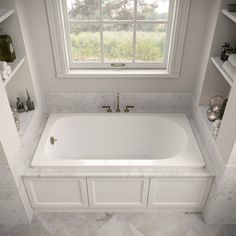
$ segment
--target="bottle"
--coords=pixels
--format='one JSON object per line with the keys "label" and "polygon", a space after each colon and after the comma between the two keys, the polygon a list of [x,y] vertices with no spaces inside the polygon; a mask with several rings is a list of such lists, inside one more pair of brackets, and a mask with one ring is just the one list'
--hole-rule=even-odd
{"label": "bottle", "polygon": [[226,57],[226,53],[229,49],[230,47],[230,43],[226,42],[223,46],[222,44],[222,48],[221,57],[220,58],[223,62],[227,60]]}
{"label": "bottle", "polygon": [[16,59],[15,52],[12,41],[11,37],[8,35],[3,33],[3,32],[0,28],[0,61],[12,62]]}
{"label": "bottle", "polygon": [[19,97],[17,97],[16,106],[18,112],[20,113],[25,112],[25,108],[23,103]]}
{"label": "bottle", "polygon": [[28,91],[26,89],[27,99],[26,104],[29,112],[30,111],[31,111],[35,109],[34,102],[32,101]]}

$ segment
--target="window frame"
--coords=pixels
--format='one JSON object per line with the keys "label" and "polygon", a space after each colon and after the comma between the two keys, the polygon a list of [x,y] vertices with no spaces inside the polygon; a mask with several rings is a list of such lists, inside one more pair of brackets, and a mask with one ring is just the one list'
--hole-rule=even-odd
{"label": "window frame", "polygon": [[136,67],[139,63],[135,63],[135,67],[131,68],[112,68],[110,65],[105,68],[97,67],[98,68],[84,67],[82,68],[78,66],[74,67],[70,60],[71,56],[67,44],[69,34],[68,33],[68,29],[64,28],[66,24],[65,19],[65,0],[46,0],[46,5],[50,32],[56,71],[56,76],[59,78],[94,78],[99,77],[103,78],[108,77],[122,77],[126,76],[126,78],[138,78],[143,76],[153,78],[179,78],[182,58],[184,43],[188,19],[190,4],[190,0],[172,0],[169,2],[173,2],[173,11],[171,27],[168,31],[170,35],[169,40],[168,55],[167,60],[164,64],[159,66],[155,63],[156,67],[155,68],[147,62],[148,66],[138,69]]}
{"label": "window frame", "polygon": [[[168,19],[166,20],[137,20],[136,17],[136,11],[135,11],[133,20],[121,20],[123,21],[115,20],[102,20],[101,0],[99,1],[100,7],[100,13],[99,20],[77,20],[69,21],[68,16],[66,0],[62,0],[62,7],[64,22],[64,27],[66,39],[66,44],[68,55],[69,65],[71,69],[109,69],[120,68],[119,64],[123,66],[120,67],[127,69],[135,69],[140,68],[147,69],[145,68],[158,69],[166,69],[168,60],[169,52],[169,47],[171,34],[171,30],[173,21],[172,22],[174,7],[174,0],[170,0],[169,6]],[[121,23],[134,24],[133,34],[132,41],[132,50],[133,48],[132,57],[132,61],[105,61],[104,56],[103,47],[101,47],[101,61],[95,62],[91,61],[82,62],[84,61],[78,62],[73,62],[72,50],[70,40],[71,42],[70,33],[70,23],[73,23],[85,23],[89,24],[98,23],[100,30],[100,40],[101,40],[100,44],[103,45],[103,37],[101,36],[101,32],[104,25],[109,23],[116,24]],[[138,23],[143,24],[154,24],[158,25],[165,24],[166,26],[166,35],[164,53],[164,58],[163,62],[147,61],[140,62],[135,61],[136,50],[135,46],[136,42],[136,27]],[[135,0],[135,10],[137,6],[137,0]]]}

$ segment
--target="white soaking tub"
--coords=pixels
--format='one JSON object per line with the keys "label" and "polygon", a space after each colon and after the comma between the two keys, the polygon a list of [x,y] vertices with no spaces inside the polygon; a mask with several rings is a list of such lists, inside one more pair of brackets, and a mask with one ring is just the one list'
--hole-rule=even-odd
{"label": "white soaking tub", "polygon": [[[150,114],[143,113],[117,114],[69,114],[54,114],[50,115],[33,159],[32,164],[33,167],[84,167],[89,166],[130,167],[134,166],[139,167],[194,167],[201,168],[205,165],[201,154],[186,115],[173,113],[161,114],[156,113]],[[54,146],[51,142],[52,137],[56,139]]]}

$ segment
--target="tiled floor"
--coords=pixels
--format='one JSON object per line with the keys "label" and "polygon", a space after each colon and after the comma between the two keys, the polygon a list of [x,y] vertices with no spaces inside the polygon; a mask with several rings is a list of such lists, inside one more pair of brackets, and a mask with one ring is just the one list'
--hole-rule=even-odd
{"label": "tiled floor", "polygon": [[0,224],[0,235],[3,236],[236,236],[236,226],[212,225],[205,225],[200,214],[169,213],[165,213],[117,213],[113,214],[109,213],[52,213],[41,213],[36,216],[30,225],[18,225],[10,228]]}

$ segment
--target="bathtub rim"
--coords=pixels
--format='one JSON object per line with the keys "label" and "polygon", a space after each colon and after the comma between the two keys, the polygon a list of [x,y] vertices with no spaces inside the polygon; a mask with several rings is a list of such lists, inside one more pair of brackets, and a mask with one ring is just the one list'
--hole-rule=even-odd
{"label": "bathtub rim", "polygon": [[[187,116],[185,113],[178,112],[176,113],[139,113],[132,112],[128,113],[51,113],[49,116],[43,131],[32,160],[29,167],[36,168],[89,168],[91,167],[104,168],[108,167],[112,169],[121,167],[122,169],[131,168],[164,168],[186,168],[201,169],[205,168],[205,162],[198,143],[195,136]],[[39,157],[41,156],[46,144],[46,139],[48,138],[52,125],[58,120],[68,116],[131,116],[160,116],[166,119],[180,118],[179,122],[176,122],[176,120],[170,120],[173,122],[178,124],[186,133],[187,137],[191,139],[191,143],[198,150],[194,150],[199,153],[196,161],[185,162],[185,165],[179,163],[174,160],[179,158],[179,155],[169,158],[163,159],[154,160],[156,159],[148,159],[142,160],[138,159],[126,160],[113,160],[105,159],[107,160],[99,159],[80,160],[66,159],[50,159]],[[173,161],[175,161],[175,165],[171,165]],[[181,126],[184,125],[185,127]]]}

